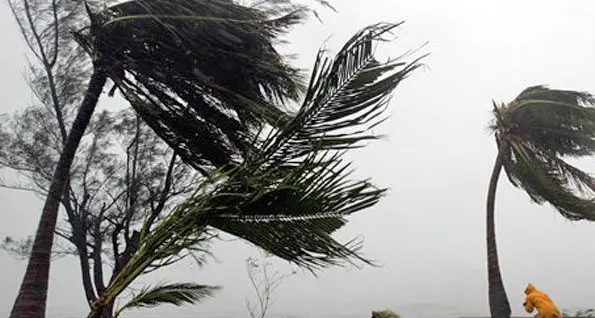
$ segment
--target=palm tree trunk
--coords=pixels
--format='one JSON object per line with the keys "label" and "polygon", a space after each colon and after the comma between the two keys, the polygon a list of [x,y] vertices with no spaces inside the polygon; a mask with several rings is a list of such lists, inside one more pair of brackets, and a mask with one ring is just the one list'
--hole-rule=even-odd
{"label": "palm tree trunk", "polygon": [[56,167],[39,222],[25,274],[17,297],[11,311],[10,318],[45,318],[45,313],[49,276],[51,251],[61,198],[65,186],[69,179],[70,168],[82,137],[91,118],[99,97],[106,82],[106,77],[104,72],[100,70],[95,70],[90,80],[86,94],[73,124]]}
{"label": "palm tree trunk", "polygon": [[503,145],[499,151],[492,173],[489,185],[487,200],[487,253],[488,275],[489,299],[490,312],[492,318],[510,318],[511,314],[510,306],[504,286],[500,271],[498,258],[495,228],[495,201],[497,185],[503,164]]}

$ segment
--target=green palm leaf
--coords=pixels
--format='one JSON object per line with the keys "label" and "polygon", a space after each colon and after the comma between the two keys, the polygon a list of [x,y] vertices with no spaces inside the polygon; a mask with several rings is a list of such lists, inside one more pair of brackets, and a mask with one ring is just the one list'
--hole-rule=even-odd
{"label": "green palm leaf", "polygon": [[388,33],[402,24],[379,23],[363,29],[352,37],[344,46],[334,59],[329,58],[321,49],[316,60],[308,89],[302,106],[294,119],[283,129],[277,130],[273,138],[268,138],[264,148],[266,164],[276,165],[280,161],[285,162],[289,159],[296,160],[309,153],[313,147],[322,150],[336,150],[356,147],[362,141],[378,138],[367,131],[382,121],[381,116],[390,99],[390,95],[400,82],[421,65],[419,62],[425,55],[410,62],[401,61],[407,54],[395,59],[391,59],[383,64],[374,58],[373,44],[378,41],[383,41]]}
{"label": "green palm leaf", "polygon": [[494,106],[494,112],[496,119],[492,127],[495,131],[500,144],[504,143],[506,147],[503,164],[507,175],[512,184],[525,190],[533,201],[540,204],[546,202],[550,203],[565,217],[572,220],[588,219],[595,220],[595,179],[589,174],[568,163],[564,157],[577,157],[595,154],[595,99],[590,93],[550,89],[544,86],[534,86],[526,89],[508,105]]}
{"label": "green palm leaf", "polygon": [[549,89],[543,86],[534,86],[526,89],[512,102],[508,105],[497,108],[497,121],[501,123],[496,128],[500,130],[507,129],[514,133],[517,138],[531,143],[538,150],[544,152],[551,152],[563,156],[583,156],[595,153],[595,110],[594,106],[595,100],[589,93]]}
{"label": "green palm leaf", "polygon": [[214,293],[220,289],[220,287],[214,286],[201,285],[190,283],[175,283],[173,284],[163,284],[145,288],[135,295],[124,305],[116,311],[116,318],[120,315],[122,311],[135,308],[139,308],[154,307],[163,304],[171,304],[176,306],[180,306],[184,304],[194,304],[214,295]]}
{"label": "green palm leaf", "polygon": [[333,265],[353,258],[361,261],[368,262],[356,253],[360,246],[355,240],[343,245],[332,238],[331,234],[346,223],[345,216],[376,204],[386,191],[376,188],[366,180],[358,181],[349,180],[349,165],[344,163],[341,152],[334,151],[358,147],[362,141],[378,138],[367,131],[382,120],[381,116],[395,87],[421,64],[417,63],[423,56],[409,63],[394,59],[382,64],[373,57],[373,42],[382,40],[385,35],[401,24],[380,23],[365,28],[351,38],[334,59],[327,58],[322,51],[318,55],[307,94],[302,106],[294,118],[284,128],[271,135],[263,146],[263,151],[246,160],[254,160],[257,171],[252,170],[234,175],[239,180],[254,178],[256,173],[260,175],[258,179],[266,194],[255,198],[253,202],[243,205],[241,211],[213,216],[209,220],[209,225],[249,241],[275,255],[311,269]]}
{"label": "green palm leaf", "polygon": [[400,24],[379,24],[368,27],[356,34],[332,60],[320,53],[316,61],[314,73],[302,107],[287,124],[271,131],[258,151],[249,152],[242,163],[211,180],[204,182],[193,197],[179,206],[148,233],[144,229],[139,249],[128,264],[111,283],[106,293],[98,302],[98,306],[116,297],[137,277],[194,247],[208,241],[211,228],[223,231],[244,239],[274,255],[313,271],[327,266],[368,261],[359,255],[359,241],[339,242],[331,235],[347,223],[346,216],[375,205],[386,191],[371,184],[368,180],[352,180],[349,162],[344,159],[345,151],[358,146],[364,141],[378,138],[367,131],[378,123],[391,93],[400,81],[420,66],[418,58],[409,63],[392,60],[381,64],[373,57],[372,45]]}
{"label": "green palm leaf", "polygon": [[356,240],[345,244],[338,242],[330,235],[347,223],[345,216],[372,206],[384,195],[385,190],[376,188],[367,181],[356,181],[348,180],[348,165],[344,164],[339,155],[318,160],[306,160],[299,169],[295,169],[284,175],[282,179],[269,179],[265,174],[262,179],[270,182],[260,190],[245,198],[244,203],[238,204],[241,209],[232,209],[208,218],[208,225],[244,239],[274,255],[310,269],[339,264],[343,261],[349,261],[353,258],[369,263],[358,255],[359,245]]}
{"label": "green palm leaf", "polygon": [[302,21],[308,11],[306,7],[292,4],[289,0],[264,2],[257,8],[242,6],[231,0],[131,0],[116,4],[96,14],[91,13],[92,24],[75,33],[77,41],[94,59],[94,64],[103,68],[124,96],[152,129],[178,153],[185,162],[200,170],[223,167],[230,163],[239,163],[243,154],[251,149],[255,131],[263,124],[276,126],[286,122],[290,114],[276,104],[299,99],[305,88],[302,71],[291,67],[286,60],[273,46],[290,27]]}

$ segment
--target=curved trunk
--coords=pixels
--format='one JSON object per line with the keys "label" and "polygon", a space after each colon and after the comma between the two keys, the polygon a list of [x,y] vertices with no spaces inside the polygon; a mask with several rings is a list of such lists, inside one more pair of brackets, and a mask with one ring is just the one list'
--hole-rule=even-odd
{"label": "curved trunk", "polygon": [[510,306],[504,286],[500,271],[498,257],[495,230],[495,217],[494,213],[495,207],[495,199],[498,180],[503,166],[503,147],[500,148],[498,154],[492,173],[489,185],[487,200],[487,214],[486,212],[487,223],[486,227],[487,231],[487,254],[488,276],[489,298],[490,313],[492,318],[510,318],[511,314]]}
{"label": "curved trunk", "polygon": [[53,243],[54,232],[56,225],[61,197],[69,178],[70,168],[82,137],[91,118],[98,100],[106,81],[106,77],[103,71],[95,70],[90,80],[86,94],[73,124],[54,172],[53,178],[44,205],[34,240],[31,253],[20,289],[9,318],[45,318],[45,312],[48,286],[51,250]]}

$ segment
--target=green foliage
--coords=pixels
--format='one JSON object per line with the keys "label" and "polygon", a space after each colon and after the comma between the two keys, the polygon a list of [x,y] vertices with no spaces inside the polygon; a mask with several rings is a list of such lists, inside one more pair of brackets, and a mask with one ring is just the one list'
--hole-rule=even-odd
{"label": "green foliage", "polygon": [[130,262],[111,283],[105,294],[94,306],[100,308],[118,296],[122,290],[143,273],[159,266],[185,250],[206,241],[214,228],[247,240],[271,254],[313,271],[329,266],[360,262],[371,263],[358,253],[360,245],[357,241],[341,243],[332,238],[332,234],[346,223],[346,216],[373,206],[384,194],[386,190],[376,188],[367,180],[351,180],[349,166],[343,157],[345,149],[361,146],[362,141],[378,138],[367,131],[379,122],[392,92],[406,76],[419,67],[419,58],[409,62],[390,60],[383,65],[374,59],[372,50],[373,42],[381,40],[399,24],[376,24],[364,29],[347,42],[334,60],[321,53],[317,58],[312,78],[303,105],[294,117],[280,129],[274,129],[265,139],[259,151],[251,152],[242,163],[214,179],[202,183],[194,196],[179,206],[150,232],[142,229],[139,249]]}
{"label": "green foliage", "polygon": [[218,195],[211,200],[211,204],[225,206],[227,210],[212,214],[208,217],[208,225],[251,242],[272,254],[310,269],[314,269],[338,264],[344,260],[357,260],[367,262],[356,253],[359,248],[358,242],[352,241],[346,245],[336,242],[330,235],[346,223],[345,216],[372,206],[381,198],[385,191],[376,188],[366,180],[358,181],[349,181],[349,164],[344,164],[343,153],[337,151],[359,146],[362,141],[377,138],[366,131],[377,124],[393,90],[402,79],[419,66],[416,61],[409,63],[393,60],[381,65],[373,58],[372,43],[399,25],[391,24],[377,24],[364,29],[352,37],[332,61],[320,53],[316,61],[310,85],[301,109],[287,125],[269,135],[261,150],[248,157],[245,163],[228,175],[215,191]]}
{"label": "green foliage", "polygon": [[189,283],[176,283],[172,284],[163,284],[145,288],[141,290],[138,294],[134,295],[131,300],[117,310],[115,317],[118,317],[122,311],[129,309],[145,307],[152,307],[163,304],[170,304],[178,306],[185,304],[194,304],[208,297],[212,297],[219,287],[200,285]]}
{"label": "green foliage", "polygon": [[[178,204],[186,199],[193,193],[202,177],[182,161],[128,108],[118,112],[102,112],[95,115],[88,128],[71,169],[68,195],[62,202],[65,220],[60,220],[55,232],[58,239],[52,248],[52,257],[75,256],[80,266],[81,276],[86,298],[90,305],[104,291],[106,282],[111,281],[127,263],[138,248],[140,227],[144,225],[149,230]],[[52,178],[52,172],[58,160],[61,146],[55,115],[50,108],[35,104],[5,120],[5,143],[0,146],[0,172],[9,171],[18,173],[20,178],[9,183],[0,181],[0,186],[33,192],[45,197]],[[0,244],[0,248],[15,257],[25,260],[31,255],[32,239],[5,238]],[[201,251],[198,255],[181,254],[170,263],[192,255],[201,264],[208,252]],[[46,136],[42,143],[38,136]]]}
{"label": "green foliage", "polygon": [[116,4],[98,13],[91,13],[92,24],[76,33],[77,40],[99,66],[104,69],[136,111],[157,134],[170,145],[185,162],[206,173],[205,169],[213,167],[219,168],[241,161],[242,156],[251,149],[258,130],[263,124],[278,126],[286,123],[290,115],[275,104],[298,100],[305,88],[302,72],[290,66],[273,46],[290,27],[302,21],[308,11],[305,6],[297,5],[288,0],[263,1],[257,6],[249,7],[240,5],[231,0],[146,0],[141,2],[128,1]]}
{"label": "green foliage", "polygon": [[495,132],[505,170],[511,183],[515,186],[524,189],[535,203],[549,202],[565,217],[572,220],[595,220],[595,202],[592,198],[595,193],[595,179],[589,174],[568,163],[564,158],[588,156],[595,153],[595,99],[590,93],[550,89],[543,86],[534,86],[526,89],[509,104],[498,106],[494,104],[495,121],[492,127]]}
{"label": "green foliage", "polygon": [[32,244],[32,238],[33,237],[29,236],[25,239],[15,239],[11,237],[5,237],[0,244],[0,249],[5,251],[15,258],[22,260],[26,260],[30,252]]}
{"label": "green foliage", "polygon": [[390,310],[385,310],[381,311],[373,311],[372,314],[372,318],[400,318],[400,316],[394,312]]}

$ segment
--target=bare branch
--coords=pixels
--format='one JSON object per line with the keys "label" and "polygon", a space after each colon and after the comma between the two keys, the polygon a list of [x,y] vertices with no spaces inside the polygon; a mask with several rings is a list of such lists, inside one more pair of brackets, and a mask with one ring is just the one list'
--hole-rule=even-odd
{"label": "bare branch", "polygon": [[171,194],[170,192],[172,185],[172,178],[173,172],[175,168],[177,157],[174,152],[171,157],[169,166],[167,171],[165,180],[165,184],[161,192],[159,203],[156,208],[152,209],[151,215],[147,221],[147,228],[149,229],[152,227],[153,223],[156,219],[161,213],[165,206],[167,200]]}
{"label": "bare branch", "polygon": [[93,259],[94,277],[94,281],[97,292],[100,295],[104,293],[105,289],[105,284],[103,278],[102,245],[103,239],[102,235],[100,231],[100,225],[103,219],[103,210],[96,219],[94,225],[94,240]]}
{"label": "bare branch", "polygon": [[41,56],[39,55],[32,45],[30,40],[27,35],[28,35],[28,29],[24,26],[22,21],[20,20],[18,12],[19,11],[15,6],[13,1],[7,1],[12,13],[23,36],[25,42],[31,52],[31,53],[35,55],[37,59],[42,60]]}
{"label": "bare branch", "polygon": [[59,52],[59,47],[58,43],[59,43],[58,21],[58,11],[57,7],[56,0],[52,0],[52,8],[54,23],[53,21],[54,37],[54,54],[50,60],[49,63],[50,68],[53,68],[57,60]]}
{"label": "bare branch", "polygon": [[25,186],[16,184],[8,184],[4,181],[0,179],[0,188],[3,188],[8,189],[21,191],[32,192],[39,195],[45,195],[48,193],[44,191],[40,191],[38,190],[40,189],[29,186]]}
{"label": "bare branch", "polygon": [[289,273],[282,273],[278,270],[274,270],[268,255],[264,252],[261,252],[260,258],[250,257],[245,261],[247,274],[251,285],[256,295],[257,303],[255,304],[247,299],[246,300],[246,305],[251,318],[265,318],[274,301],[273,297],[276,290],[283,280],[296,274],[295,270]]}

